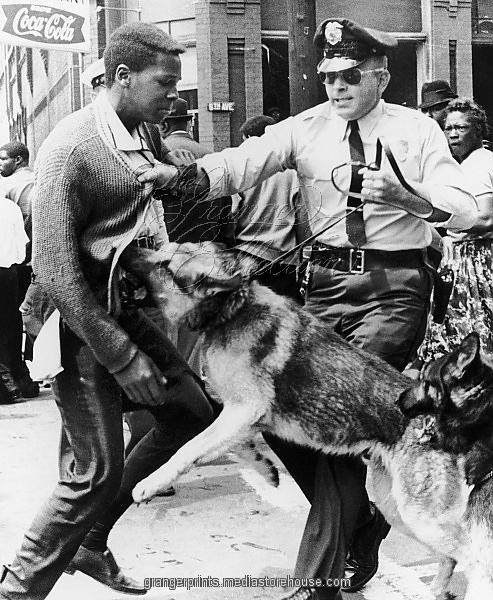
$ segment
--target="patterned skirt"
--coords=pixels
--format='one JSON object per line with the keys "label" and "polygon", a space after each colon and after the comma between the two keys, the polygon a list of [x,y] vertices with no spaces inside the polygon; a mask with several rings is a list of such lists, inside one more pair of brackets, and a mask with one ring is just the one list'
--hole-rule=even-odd
{"label": "patterned skirt", "polygon": [[443,324],[437,324],[430,318],[427,333],[419,351],[419,357],[426,362],[439,357],[457,348],[464,337],[475,330],[480,336],[482,351],[493,352],[493,239],[478,239],[473,240],[454,241],[451,245],[450,258],[445,262],[454,272],[454,285],[447,311]]}

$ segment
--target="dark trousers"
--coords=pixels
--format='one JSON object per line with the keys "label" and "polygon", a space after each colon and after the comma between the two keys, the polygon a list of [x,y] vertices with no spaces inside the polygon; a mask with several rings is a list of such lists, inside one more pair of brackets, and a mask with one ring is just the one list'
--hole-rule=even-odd
{"label": "dark trousers", "polygon": [[21,347],[18,342],[20,337],[22,341],[22,321],[20,313],[18,309],[19,304],[18,299],[18,278],[16,266],[14,265],[8,268],[0,267],[0,372],[9,372],[13,375],[17,375],[22,362]]}
{"label": "dark trousers", "polygon": [[[399,370],[403,370],[424,337],[432,282],[430,271],[426,269],[392,269],[367,272],[361,275],[348,274],[315,266],[305,308],[322,319],[344,338],[358,346],[380,356]],[[359,458],[351,457],[329,456],[267,435],[266,440],[285,465],[311,503],[311,507],[300,545],[294,577],[339,578],[343,576],[345,559],[348,548],[358,529],[366,524],[370,517],[369,502],[365,487],[366,470]],[[326,590],[326,598],[336,597],[338,589]]]}
{"label": "dark trousers", "polygon": [[167,378],[168,382],[165,404],[151,408],[158,425],[147,433],[128,456],[124,468],[123,455],[122,408],[135,410],[141,406],[126,402],[122,405],[121,391],[112,375],[96,361],[91,350],[65,327],[62,333],[62,363],[65,370],[55,378],[54,389],[62,421],[59,482],[30,527],[0,589],[0,597],[12,600],[40,600],[46,597],[94,523],[111,511],[113,523],[131,503],[131,487],[169,458],[187,441],[208,425],[213,420],[213,412],[199,381],[161,331],[141,311],[123,313],[121,323],[135,343],[151,357]]}

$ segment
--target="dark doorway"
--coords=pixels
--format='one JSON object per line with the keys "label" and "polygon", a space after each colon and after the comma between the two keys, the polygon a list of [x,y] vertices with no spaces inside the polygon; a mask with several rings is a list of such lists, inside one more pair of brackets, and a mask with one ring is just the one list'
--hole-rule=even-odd
{"label": "dark doorway", "polygon": [[290,115],[289,86],[289,74],[288,43],[288,39],[262,39],[262,64],[263,86],[263,109],[266,115],[271,108],[278,107],[282,119]]}
{"label": "dark doorway", "polygon": [[490,127],[490,133],[489,137],[491,141],[491,127],[493,123],[493,79],[489,75],[493,61],[493,44],[491,45],[473,45],[472,50],[473,76],[473,95],[475,100],[485,109]]}
{"label": "dark doorway", "polygon": [[417,71],[416,48],[415,42],[408,42],[400,40],[398,46],[389,57],[389,70],[391,74],[391,79],[388,87],[384,94],[384,98],[387,102],[397,104],[408,106],[413,108],[417,106]]}

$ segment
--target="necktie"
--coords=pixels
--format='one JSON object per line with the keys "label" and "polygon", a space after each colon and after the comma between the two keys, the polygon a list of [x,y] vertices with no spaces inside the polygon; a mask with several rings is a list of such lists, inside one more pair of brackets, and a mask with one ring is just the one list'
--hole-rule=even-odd
{"label": "necktie", "polygon": [[[350,243],[354,246],[359,248],[366,243],[366,237],[363,216],[363,208],[346,216],[346,232]],[[351,161],[356,161],[361,163],[365,163],[363,144],[359,133],[359,129],[357,121],[349,121],[350,133],[348,138],[350,149],[350,153]],[[350,188],[350,192],[361,192],[362,186],[362,176],[357,172],[362,168],[359,166],[352,166],[352,170]],[[348,210],[357,206],[361,203],[361,199],[352,196],[348,196],[347,205]]]}

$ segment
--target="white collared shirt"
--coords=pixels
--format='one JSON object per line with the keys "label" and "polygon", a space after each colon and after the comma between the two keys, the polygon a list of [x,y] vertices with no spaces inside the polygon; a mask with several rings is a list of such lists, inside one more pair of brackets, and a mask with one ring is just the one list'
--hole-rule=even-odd
{"label": "white collared shirt", "polygon": [[26,243],[30,240],[25,232],[22,213],[19,207],[12,201],[5,197],[0,197],[0,267],[4,268],[8,268],[15,264],[20,264],[25,260],[26,254]]}
{"label": "white collared shirt", "polygon": [[[238,147],[207,155],[197,162],[209,175],[212,197],[230,194],[250,188],[275,173],[288,168],[296,169],[300,185],[300,193],[308,212],[312,231],[319,231],[333,220],[343,217],[335,227],[321,236],[320,241],[336,246],[349,246],[344,218],[347,205],[347,196],[337,191],[330,178],[334,167],[351,160],[348,139],[348,123],[331,110],[330,102],[325,102],[296,116],[267,127],[263,137],[251,137]],[[450,220],[440,225],[450,228],[465,229],[474,224],[477,214],[477,207],[460,167],[452,157],[444,134],[433,120],[418,111],[380,101],[375,108],[358,121],[367,164],[375,161],[377,137],[384,137],[392,150],[403,176],[412,186],[414,182],[421,183],[428,193],[433,206],[451,214]],[[429,245],[432,237],[430,224],[390,205],[368,203],[363,207],[367,243],[362,247],[385,250],[397,250],[423,248]],[[336,172],[336,184],[343,190],[349,190],[351,169],[347,166]],[[384,156],[380,169],[391,171],[389,163]]]}
{"label": "white collared shirt", "polygon": [[[102,90],[94,101],[99,107],[101,116],[106,121],[115,149],[123,153],[132,170],[139,172],[151,167],[158,163],[148,146],[142,128],[142,124],[138,124],[130,133],[120,119],[109,101],[106,90]],[[147,212],[143,224],[135,237],[150,236],[159,236],[164,241],[168,241],[164,219],[164,212],[161,201],[153,200]]]}

